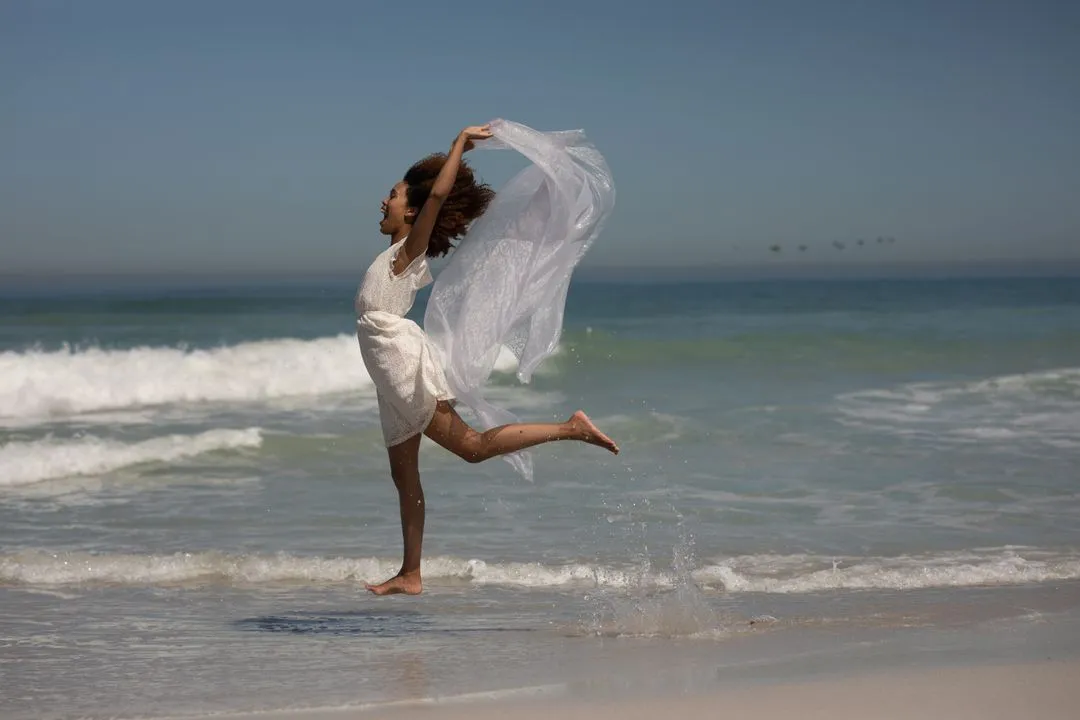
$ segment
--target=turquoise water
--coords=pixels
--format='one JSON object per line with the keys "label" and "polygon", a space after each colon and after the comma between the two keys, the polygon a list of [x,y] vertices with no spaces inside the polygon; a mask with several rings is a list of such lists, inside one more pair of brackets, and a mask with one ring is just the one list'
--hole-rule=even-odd
{"label": "turquoise water", "polygon": [[932,625],[952,616],[947,608],[979,598],[980,618],[1026,612],[1063,586],[1074,607],[1080,575],[1080,281],[1073,279],[574,285],[560,350],[524,388],[504,363],[491,392],[526,419],[555,419],[582,408],[624,448],[619,457],[567,443],[536,451],[536,482],[525,483],[502,461],[469,466],[426,442],[420,456],[428,506],[424,597],[371,599],[361,583],[391,575],[399,563],[400,529],[372,392],[352,332],[352,283],[331,281],[228,288],[161,285],[8,292],[0,299],[0,639],[5,651],[4,713],[13,717],[122,716],[363,703],[560,681],[574,664],[635,643],[692,643],[697,659],[778,636],[772,630],[850,623],[884,629],[912,616]]}

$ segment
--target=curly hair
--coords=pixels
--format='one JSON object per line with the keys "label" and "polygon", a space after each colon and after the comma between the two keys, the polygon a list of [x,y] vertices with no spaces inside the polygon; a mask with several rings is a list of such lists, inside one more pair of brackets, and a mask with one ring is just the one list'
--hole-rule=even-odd
{"label": "curly hair", "polygon": [[[488,185],[477,181],[471,168],[462,159],[452,189],[442,205],[428,244],[427,257],[438,257],[444,255],[453,247],[452,240],[464,235],[472,221],[484,213],[495,194]],[[428,198],[435,180],[447,159],[444,153],[434,153],[415,163],[404,175],[403,180],[407,185],[407,205],[420,210]]]}

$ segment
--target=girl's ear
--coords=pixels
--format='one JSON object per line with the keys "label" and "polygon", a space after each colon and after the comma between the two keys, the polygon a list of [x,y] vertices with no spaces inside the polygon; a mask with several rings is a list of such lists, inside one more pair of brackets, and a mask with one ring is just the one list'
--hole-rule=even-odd
{"label": "girl's ear", "polygon": [[415,222],[417,211],[412,208],[407,208],[404,213],[404,222],[411,225]]}

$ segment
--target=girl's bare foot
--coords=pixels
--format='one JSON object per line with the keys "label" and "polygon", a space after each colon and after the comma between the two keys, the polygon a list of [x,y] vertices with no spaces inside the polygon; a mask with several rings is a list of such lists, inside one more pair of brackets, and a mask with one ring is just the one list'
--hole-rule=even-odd
{"label": "girl's bare foot", "polygon": [[402,572],[390,579],[378,585],[365,584],[366,589],[376,595],[402,594],[415,595],[422,594],[422,583],[419,570],[410,572]]}
{"label": "girl's bare foot", "polygon": [[572,415],[568,422],[569,425],[582,434],[582,441],[607,449],[614,454],[618,454],[619,449],[615,442],[597,428],[583,411],[579,410]]}

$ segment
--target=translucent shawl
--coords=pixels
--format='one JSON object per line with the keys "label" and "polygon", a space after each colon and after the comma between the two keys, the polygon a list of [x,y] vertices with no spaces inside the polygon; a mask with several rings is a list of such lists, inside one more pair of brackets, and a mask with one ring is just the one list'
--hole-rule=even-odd
{"label": "translucent shawl", "polygon": [[[556,350],[561,333],[567,292],[574,268],[595,239],[614,206],[615,188],[606,162],[581,131],[539,132],[515,122],[496,120],[489,124],[494,138],[476,143],[477,149],[512,149],[524,155],[531,163],[499,190],[485,213],[473,225],[434,284],[424,317],[424,329],[440,354],[447,380],[457,399],[477,413],[479,431],[518,421],[516,416],[484,399],[484,389],[502,348],[507,347],[518,359],[517,378],[527,384],[538,366]],[[526,451],[505,457],[524,478],[532,479],[532,459]]]}

